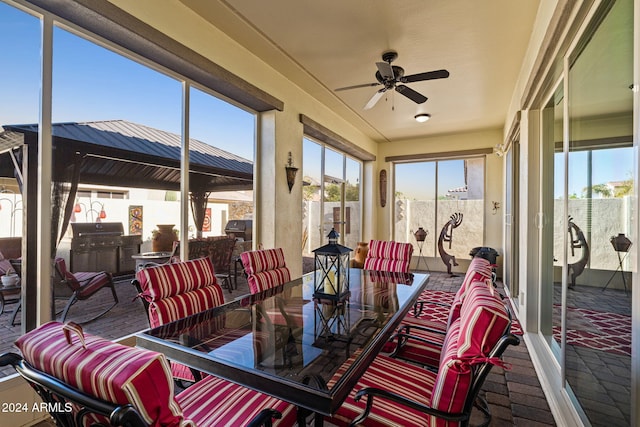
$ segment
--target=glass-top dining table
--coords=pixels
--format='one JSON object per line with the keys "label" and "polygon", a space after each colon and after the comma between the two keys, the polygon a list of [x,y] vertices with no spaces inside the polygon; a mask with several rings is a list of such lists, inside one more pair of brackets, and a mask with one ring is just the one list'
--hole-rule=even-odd
{"label": "glass-top dining table", "polygon": [[331,415],[337,410],[374,358],[381,350],[428,283],[429,274],[411,274],[383,273],[351,268],[348,293],[339,299],[314,298],[315,280],[320,280],[313,272],[285,284],[261,293],[239,298],[222,306],[137,334],[136,341],[137,346],[163,353],[171,360],[187,365],[195,369],[254,389],[322,415]]}

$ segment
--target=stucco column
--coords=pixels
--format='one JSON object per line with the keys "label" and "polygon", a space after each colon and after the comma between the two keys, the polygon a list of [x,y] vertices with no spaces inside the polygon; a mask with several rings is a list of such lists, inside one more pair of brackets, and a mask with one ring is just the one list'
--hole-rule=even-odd
{"label": "stucco column", "polygon": [[[302,272],[302,152],[303,127],[296,114],[273,111],[260,113],[257,122],[257,142],[254,172],[255,182],[254,239],[257,245],[261,244],[266,248],[282,247],[293,277],[299,277]],[[285,167],[288,160],[289,152],[291,152],[293,165],[299,168],[294,185],[290,194],[287,184]]]}

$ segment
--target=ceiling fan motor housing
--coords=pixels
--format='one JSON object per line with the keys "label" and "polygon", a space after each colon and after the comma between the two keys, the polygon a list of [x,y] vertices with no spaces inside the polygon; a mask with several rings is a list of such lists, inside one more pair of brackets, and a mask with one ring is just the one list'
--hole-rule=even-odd
{"label": "ceiling fan motor housing", "polygon": [[382,53],[382,57],[383,61],[390,63],[397,59],[398,55],[396,51],[392,50],[390,50]]}
{"label": "ceiling fan motor housing", "polygon": [[404,76],[404,68],[397,66],[392,66],[393,76],[387,78],[383,77],[378,70],[375,75],[376,79],[388,89],[393,88],[400,78]]}

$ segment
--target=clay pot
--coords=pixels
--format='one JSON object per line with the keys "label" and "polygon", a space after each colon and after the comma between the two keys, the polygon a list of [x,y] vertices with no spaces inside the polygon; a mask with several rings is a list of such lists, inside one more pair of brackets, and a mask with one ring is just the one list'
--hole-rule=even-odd
{"label": "clay pot", "polygon": [[364,268],[364,262],[368,253],[368,242],[358,242],[357,246],[355,250],[354,257],[350,263],[352,268]]}
{"label": "clay pot", "polygon": [[415,231],[414,235],[416,239],[416,241],[421,242],[423,242],[427,236],[428,234],[428,232],[421,227],[419,227],[418,230]]}
{"label": "clay pot", "polygon": [[177,232],[174,228],[174,224],[158,224],[157,229],[154,233],[152,239],[152,252],[169,252],[172,250],[174,241],[178,240]]}

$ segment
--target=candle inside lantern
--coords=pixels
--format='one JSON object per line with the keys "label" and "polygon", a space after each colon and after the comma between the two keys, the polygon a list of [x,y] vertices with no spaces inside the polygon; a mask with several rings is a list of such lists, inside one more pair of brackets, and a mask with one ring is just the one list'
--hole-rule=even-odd
{"label": "candle inside lantern", "polygon": [[335,274],[334,270],[330,270],[327,274],[327,275],[324,281],[324,293],[327,294],[335,294],[336,292],[335,285],[336,287],[335,280]]}

